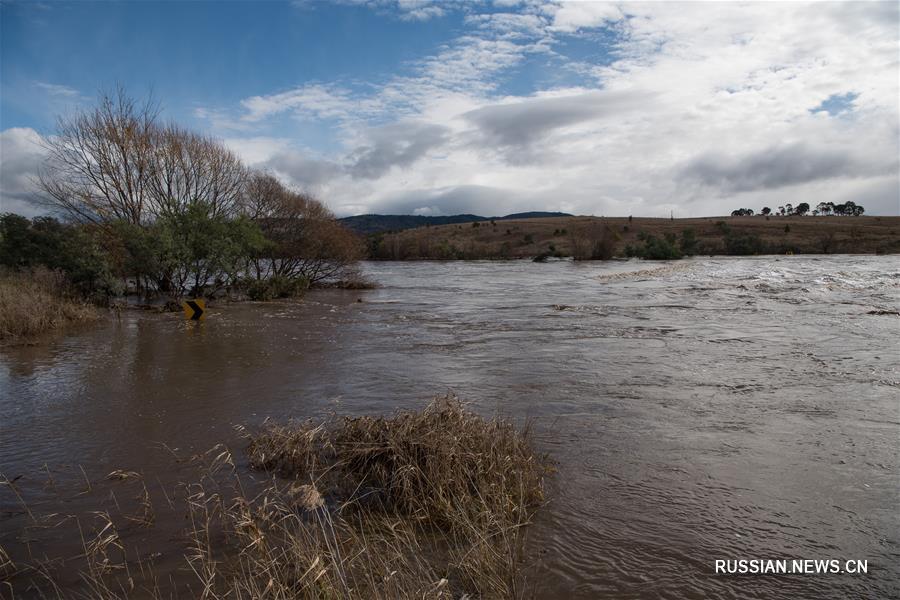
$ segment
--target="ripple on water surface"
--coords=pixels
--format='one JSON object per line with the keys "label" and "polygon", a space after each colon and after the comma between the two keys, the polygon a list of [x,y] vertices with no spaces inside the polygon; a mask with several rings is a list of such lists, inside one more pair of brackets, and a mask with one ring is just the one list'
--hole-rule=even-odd
{"label": "ripple on water surface", "polygon": [[[883,312],[900,310],[900,271],[896,257],[794,257],[689,260],[675,263],[574,263],[568,262],[378,263],[366,265],[367,275],[381,284],[377,291],[314,291],[301,303],[244,304],[214,309],[201,327],[186,325],[179,317],[135,313],[35,346],[2,350],[0,362],[0,472],[23,476],[21,488],[40,497],[42,483],[32,476],[44,463],[82,465],[90,477],[121,468],[144,472],[162,480],[180,476],[161,445],[193,452],[236,440],[233,424],[255,426],[265,418],[303,418],[331,412],[384,413],[452,389],[487,414],[498,409],[518,419],[534,418],[538,444],[558,462],[549,502],[532,529],[533,580],[539,597],[703,598],[754,598],[891,597],[900,587],[898,346],[900,318]],[[716,576],[713,560],[741,558],[829,558],[869,560],[869,575]],[[11,507],[14,501],[0,494],[0,515]],[[79,509],[76,497],[66,510]]]}

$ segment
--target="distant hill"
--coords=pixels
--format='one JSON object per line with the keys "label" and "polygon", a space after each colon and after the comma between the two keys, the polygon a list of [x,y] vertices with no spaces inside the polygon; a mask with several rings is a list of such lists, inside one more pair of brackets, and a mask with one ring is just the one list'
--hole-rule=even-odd
{"label": "distant hill", "polygon": [[487,217],[471,214],[462,214],[447,216],[388,215],[370,214],[347,217],[339,219],[348,228],[364,235],[391,231],[393,232],[420,227],[428,225],[433,226],[481,221],[560,217],[574,216],[567,213],[555,212],[532,211],[512,214],[500,217]]}

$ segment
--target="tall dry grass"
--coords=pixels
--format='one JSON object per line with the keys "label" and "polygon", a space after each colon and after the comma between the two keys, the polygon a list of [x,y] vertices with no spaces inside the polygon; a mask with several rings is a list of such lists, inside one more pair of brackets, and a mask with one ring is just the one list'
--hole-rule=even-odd
{"label": "tall dry grass", "polygon": [[74,298],[69,292],[67,282],[63,273],[44,269],[36,269],[29,272],[0,272],[0,340],[9,341],[23,340],[73,323],[96,319],[98,315],[95,307]]}
{"label": "tall dry grass", "polygon": [[544,500],[545,460],[532,449],[529,432],[499,418],[485,419],[469,410],[454,397],[440,397],[420,411],[401,411],[390,417],[351,417],[284,425],[269,424],[263,431],[247,436],[249,466],[266,474],[263,483],[242,477],[229,450],[220,446],[195,459],[200,467],[196,480],[165,500],[170,508],[180,507],[185,518],[182,576],[189,575],[189,583],[153,569],[119,531],[154,526],[156,514],[140,475],[119,469],[107,477],[117,485],[133,485],[134,498],[122,518],[113,518],[107,509],[93,512],[89,526],[78,525],[83,551],[75,559],[82,584],[74,590],[57,586],[53,563],[6,565],[6,581],[13,586],[32,585],[47,597],[255,599],[379,599],[526,598],[529,588],[523,567],[527,525]]}

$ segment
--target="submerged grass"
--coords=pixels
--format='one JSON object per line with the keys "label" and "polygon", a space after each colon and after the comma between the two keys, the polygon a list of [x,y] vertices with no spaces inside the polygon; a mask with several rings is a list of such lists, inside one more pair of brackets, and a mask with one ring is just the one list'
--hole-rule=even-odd
{"label": "submerged grass", "polygon": [[0,272],[0,341],[21,341],[64,326],[69,324],[97,319],[97,311],[93,306],[74,299],[67,292],[67,284],[62,273],[41,269],[28,272]]}
{"label": "submerged grass", "polygon": [[191,582],[165,586],[118,532],[117,527],[153,527],[155,513],[141,477],[129,471],[114,471],[107,478],[116,485],[132,485],[137,492],[128,515],[114,523],[108,512],[95,511],[97,521],[83,533],[82,586],[74,594],[46,584],[53,581],[51,567],[15,565],[20,575],[6,580],[19,584],[25,572],[41,579],[49,597],[94,597],[99,598],[160,597],[301,599],[306,598],[526,598],[529,585],[523,569],[526,525],[544,501],[544,480],[549,471],[546,461],[531,448],[529,429],[521,430],[502,418],[486,419],[469,410],[453,396],[438,398],[421,411],[401,411],[389,417],[348,417],[284,425],[271,424],[248,438],[247,457],[252,468],[266,473],[265,482],[252,484],[241,478],[229,450],[220,446],[196,459],[203,465],[197,482],[183,485],[178,499],[166,497],[169,507],[184,506],[187,517],[184,558]]}

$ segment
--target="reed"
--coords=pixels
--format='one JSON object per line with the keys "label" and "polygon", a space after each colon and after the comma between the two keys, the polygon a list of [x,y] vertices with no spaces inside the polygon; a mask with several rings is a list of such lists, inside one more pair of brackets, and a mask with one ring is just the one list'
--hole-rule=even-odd
{"label": "reed", "polygon": [[68,293],[67,283],[62,273],[43,269],[36,269],[30,272],[0,272],[0,341],[21,341],[73,323],[95,320],[98,315],[97,310],[92,306],[76,299]]}

